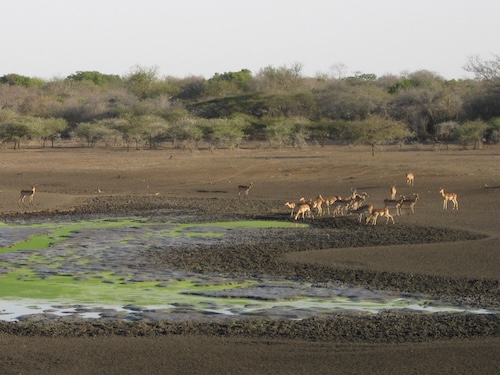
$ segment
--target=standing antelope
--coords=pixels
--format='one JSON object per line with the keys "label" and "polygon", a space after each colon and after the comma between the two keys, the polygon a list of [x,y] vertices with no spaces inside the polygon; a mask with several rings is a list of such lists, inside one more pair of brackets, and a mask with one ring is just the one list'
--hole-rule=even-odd
{"label": "standing antelope", "polygon": [[323,210],[322,205],[325,200],[320,193],[315,200],[313,202],[313,208],[316,208],[318,212],[318,215],[321,216],[323,215]]}
{"label": "standing antelope", "polygon": [[305,215],[306,213],[311,216],[312,219],[314,219],[314,217],[311,211],[311,208],[309,204],[305,203],[301,203],[298,207],[297,212],[295,216],[295,220],[297,220],[300,215],[302,215],[302,220],[305,220]]}
{"label": "standing antelope", "polygon": [[21,205],[21,201],[23,205],[25,204],[24,199],[27,197],[29,197],[29,204],[32,205],[33,205],[33,201],[36,189],[36,185],[32,185],[32,186],[31,190],[21,190],[19,199],[18,200],[18,204]]}
{"label": "standing antelope", "polygon": [[351,202],[352,208],[356,209],[365,202],[365,201],[369,196],[367,192],[363,192],[362,194],[357,194],[357,193],[352,197]]}
{"label": "standing antelope", "polygon": [[405,198],[406,197],[402,196],[398,199],[384,199],[384,208],[392,207],[396,209],[396,212],[399,217],[401,213],[400,207]]}
{"label": "standing antelope", "polygon": [[362,220],[364,214],[367,217],[372,213],[373,209],[373,205],[369,204],[365,205],[364,205],[356,209],[350,208],[348,212],[350,213],[348,214],[358,214],[359,221],[361,224]]}
{"label": "standing antelope", "polygon": [[442,188],[441,188],[439,193],[441,194],[444,200],[443,203],[443,209],[447,209],[448,205],[448,201],[452,201],[453,203],[453,209],[458,209],[459,204],[458,203],[458,198],[457,194],[453,193],[445,193],[444,189]]}
{"label": "standing antelope", "polygon": [[253,182],[252,182],[248,185],[239,185],[238,188],[238,195],[240,199],[241,197],[240,195],[242,191],[243,192],[245,193],[245,198],[248,198],[249,191],[253,185]]}
{"label": "standing antelope", "polygon": [[326,205],[327,209],[327,212],[329,216],[330,214],[330,206],[334,204],[336,200],[341,200],[341,196],[339,195],[331,197],[328,198],[324,198],[324,201]]}
{"label": "standing antelope", "polygon": [[412,213],[414,214],[414,207],[419,197],[419,195],[418,193],[414,193],[414,198],[410,199],[410,198],[401,197],[404,198],[398,203],[396,207],[399,211],[399,213],[401,213],[401,209],[405,207],[409,207],[410,208]]}
{"label": "standing antelope", "polygon": [[345,200],[340,199],[336,200],[332,205],[333,206],[333,210],[332,215],[335,216],[339,215],[343,216],[344,214],[344,210],[350,209],[348,208],[353,206],[352,205],[353,200],[350,198]]}
{"label": "standing antelope", "polygon": [[296,204],[297,203],[287,201],[285,204],[285,205],[291,209],[291,212],[290,217],[293,217],[295,212]]}
{"label": "standing antelope", "polygon": [[390,213],[388,208],[381,208],[377,209],[373,209],[371,213],[367,218],[366,220],[366,224],[368,224],[372,219],[372,225],[376,225],[377,220],[378,216],[384,216],[387,218],[386,223],[387,225],[390,219],[391,221],[392,219],[392,223],[395,224],[393,216]]}
{"label": "standing antelope", "polygon": [[396,198],[397,193],[396,184],[392,185],[390,185],[390,190],[391,200],[395,200]]}
{"label": "standing antelope", "polygon": [[414,174],[412,173],[407,173],[406,176],[406,181],[408,186],[412,186],[413,188],[414,184]]}

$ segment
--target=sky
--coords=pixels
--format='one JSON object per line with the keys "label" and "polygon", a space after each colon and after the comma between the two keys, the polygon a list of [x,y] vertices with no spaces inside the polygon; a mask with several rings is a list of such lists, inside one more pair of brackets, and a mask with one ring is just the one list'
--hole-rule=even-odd
{"label": "sky", "polygon": [[248,68],[254,75],[267,66],[289,67],[299,63],[304,76],[314,77],[319,74],[334,74],[334,66],[345,66],[344,74],[402,75],[420,70],[428,70],[447,79],[472,78],[463,68],[470,56],[478,56],[483,60],[491,60],[500,53],[500,0],[119,0],[16,0],[3,3],[0,13],[0,76],[12,73],[46,79],[63,78],[79,71],[94,71],[125,76],[138,67],[156,68],[161,77],[170,76],[181,78],[192,76],[212,77],[215,73],[234,72]]}

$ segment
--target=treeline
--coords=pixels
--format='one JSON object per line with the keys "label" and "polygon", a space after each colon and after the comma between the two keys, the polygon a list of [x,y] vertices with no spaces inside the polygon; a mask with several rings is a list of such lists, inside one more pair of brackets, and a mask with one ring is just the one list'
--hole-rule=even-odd
{"label": "treeline", "polygon": [[419,71],[398,76],[390,75],[379,77],[372,74],[303,76],[301,64],[278,67],[267,66],[254,74],[246,69],[236,72],[217,73],[210,79],[194,76],[182,78],[159,76],[158,69],[136,66],[125,76],[111,75],[98,72],[77,72],[65,78],[46,80],[13,74],[0,76],[0,141],[9,147],[20,148],[23,142],[38,140],[41,147],[53,146],[58,139],[74,139],[89,147],[100,144],[110,147],[158,148],[164,142],[171,142],[178,147],[234,148],[249,140],[265,142],[271,147],[300,147],[310,141],[323,145],[329,143],[359,143],[371,145],[416,141],[455,142],[465,147],[479,148],[485,143],[498,143],[500,136],[500,57],[496,56],[490,62],[471,57],[464,69],[475,73],[476,79],[448,80],[428,71]]}

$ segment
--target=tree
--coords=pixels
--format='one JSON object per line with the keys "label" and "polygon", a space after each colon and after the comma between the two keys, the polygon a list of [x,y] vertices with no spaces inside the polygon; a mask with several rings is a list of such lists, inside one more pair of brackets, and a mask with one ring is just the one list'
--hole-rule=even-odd
{"label": "tree", "polygon": [[210,144],[211,148],[227,148],[232,149],[238,147],[242,142],[244,138],[243,130],[245,126],[244,121],[237,121],[229,119],[204,119],[206,120],[201,120],[199,125],[203,130],[204,136]]}
{"label": "tree", "polygon": [[456,130],[456,136],[458,140],[462,145],[465,150],[472,143],[474,150],[479,149],[482,147],[483,142],[486,131],[488,129],[488,125],[484,121],[480,120],[473,121],[468,121],[459,126]]}
{"label": "tree", "polygon": [[345,77],[348,69],[347,65],[346,65],[343,63],[334,63],[330,68],[333,73],[334,77],[339,80]]}
{"label": "tree", "polygon": [[41,79],[37,78],[33,78],[16,74],[8,74],[0,77],[0,83],[5,83],[13,86],[38,87],[42,87],[46,82]]}
{"label": "tree", "polygon": [[173,122],[169,129],[168,134],[171,137],[174,147],[180,147],[183,149],[185,149],[188,143],[194,141],[196,146],[199,141],[203,138],[203,131],[199,124],[201,120],[196,118],[185,116],[186,117],[180,118]]}
{"label": "tree", "polygon": [[373,157],[377,145],[392,143],[396,141],[400,142],[404,139],[412,135],[412,134],[405,123],[376,115],[372,115],[364,120],[354,121],[349,128],[349,136],[352,142],[369,145],[371,146],[371,151]]}
{"label": "tree", "polygon": [[143,137],[148,143],[150,149],[154,148],[164,139],[165,139],[168,133],[169,125],[162,117],[153,115],[142,116],[141,121],[144,125],[143,129]]}
{"label": "tree", "polygon": [[257,90],[262,91],[278,92],[283,91],[289,92],[300,88],[303,81],[302,73],[301,72],[303,67],[301,63],[294,63],[291,67],[287,67],[286,65],[276,68],[272,66],[268,66],[260,70],[257,74],[254,80],[257,87]]}
{"label": "tree", "polygon": [[486,134],[486,140],[492,143],[498,143],[500,140],[500,117],[496,117],[496,118],[491,119],[488,124],[488,128]]}
{"label": "tree", "polygon": [[266,125],[265,132],[266,138],[269,142],[271,147],[276,147],[280,148],[286,145],[290,145],[293,147],[302,147],[305,143],[309,135],[309,129],[311,122],[307,119],[300,117],[294,117],[288,118],[283,116],[281,117],[272,117],[268,116],[262,120]]}
{"label": "tree", "polygon": [[[159,95],[162,90],[162,84],[159,80],[159,71],[157,66],[151,67],[143,67],[138,65],[133,67],[129,75],[125,79],[130,89],[134,95],[141,99],[146,99],[154,97]],[[167,88],[171,86],[167,84]]]}
{"label": "tree", "polygon": [[493,55],[493,59],[488,61],[483,60],[478,57],[480,56],[473,56],[469,57],[467,63],[463,68],[467,71],[475,74],[476,78],[489,82],[496,90],[500,90],[500,55]]}
{"label": "tree", "polygon": [[337,141],[342,141],[345,137],[346,133],[346,129],[348,129],[351,122],[343,120],[322,119],[311,123],[308,127],[309,131],[309,135],[313,138],[319,141],[321,146],[323,147],[328,140]]}
{"label": "tree", "polygon": [[247,69],[244,69],[238,72],[226,72],[222,74],[217,73],[206,82],[205,92],[207,95],[216,97],[241,94],[250,90],[250,83],[252,79],[251,71]]}
{"label": "tree", "polygon": [[29,116],[22,116],[10,110],[0,110],[0,139],[4,142],[8,143],[12,142],[14,146],[14,149],[20,149],[21,140],[26,139],[31,135],[30,120]]}
{"label": "tree", "polygon": [[120,82],[121,78],[117,75],[108,75],[95,71],[79,71],[69,76],[65,79],[72,81],[88,81],[92,82],[97,85],[102,85],[113,82]]}
{"label": "tree", "polygon": [[33,128],[32,132],[34,136],[39,137],[44,148],[47,141],[51,141],[51,147],[54,147],[54,141],[59,138],[60,138],[62,133],[67,129],[68,125],[64,119],[60,118],[50,118],[46,119],[42,118],[38,118],[32,123]]}
{"label": "tree", "polygon": [[100,122],[102,123],[79,123],[73,131],[73,135],[77,138],[79,138],[86,141],[89,147],[94,147],[98,141],[104,141],[108,144],[112,129],[105,125],[107,124]]}

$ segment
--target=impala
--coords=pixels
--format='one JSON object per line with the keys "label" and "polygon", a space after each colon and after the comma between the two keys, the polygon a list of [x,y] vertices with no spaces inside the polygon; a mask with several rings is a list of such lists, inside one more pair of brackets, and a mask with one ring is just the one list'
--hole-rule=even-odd
{"label": "impala", "polygon": [[408,207],[410,208],[412,213],[414,214],[414,207],[419,197],[419,195],[418,193],[414,193],[414,198],[410,199],[403,196],[403,199],[398,203],[396,208],[398,209],[400,213],[402,208]]}
{"label": "impala", "polygon": [[238,195],[240,199],[241,197],[240,195],[243,191],[245,194],[245,198],[247,198],[249,193],[249,191],[253,185],[253,182],[252,182],[248,185],[239,185],[238,188]]}
{"label": "impala", "polygon": [[400,208],[400,204],[404,201],[405,197],[401,195],[399,199],[384,199],[384,208],[392,207],[396,209],[397,214],[399,217],[401,213]]}
{"label": "impala", "polygon": [[296,205],[297,207],[296,203],[287,201],[285,204],[285,205],[291,209],[291,212],[290,216],[292,217],[294,216]]}
{"label": "impala", "polygon": [[367,218],[366,220],[366,224],[368,224],[372,219],[372,224],[376,226],[377,218],[380,216],[384,216],[387,218],[386,223],[387,225],[390,219],[391,221],[392,219],[392,223],[395,224],[393,216],[390,213],[388,208],[380,208],[376,209],[373,209],[371,213]]}
{"label": "impala", "polygon": [[330,214],[330,206],[334,204],[337,200],[341,200],[341,196],[339,195],[331,197],[327,198],[324,198],[324,202],[327,208],[327,212],[329,216]]}
{"label": "impala", "polygon": [[34,196],[36,191],[36,185],[32,185],[32,186],[31,190],[21,190],[19,199],[18,200],[18,204],[21,205],[21,201],[24,206],[25,202],[26,201],[24,201],[26,197],[29,197],[29,204],[32,205],[33,205]]}
{"label": "impala", "polygon": [[441,194],[444,200],[443,203],[443,209],[447,209],[448,205],[448,201],[452,201],[453,203],[453,209],[458,209],[459,204],[458,203],[458,198],[457,194],[453,193],[445,193],[444,189],[442,188],[441,188],[439,193]]}
{"label": "impala", "polygon": [[390,185],[390,191],[391,199],[394,200],[396,199],[397,192],[396,185],[395,183],[394,185]]}
{"label": "impala", "polygon": [[361,195],[356,193],[352,196],[351,201],[352,208],[356,209],[365,202],[365,200],[369,197],[368,193],[364,192]]}
{"label": "impala", "polygon": [[349,214],[355,214],[359,215],[359,221],[361,224],[362,220],[364,214],[367,217],[372,213],[373,209],[373,205],[369,204],[365,205],[364,205],[356,209],[349,209]]}
{"label": "impala", "polygon": [[311,216],[312,219],[314,219],[314,217],[311,211],[311,207],[309,204],[305,203],[301,203],[298,207],[297,212],[295,216],[295,220],[297,220],[300,215],[302,215],[302,220],[305,220],[305,215],[306,213]]}
{"label": "impala", "polygon": [[414,174],[412,173],[407,173],[406,176],[407,185],[410,186],[414,187]]}
{"label": "impala", "polygon": [[338,199],[340,200],[336,200],[333,204],[333,216],[336,216],[337,213],[341,214],[339,215],[344,215],[344,210],[349,209],[349,207],[352,207],[352,203],[353,203],[352,199],[348,199],[346,200]]}
{"label": "impala", "polygon": [[313,208],[317,209],[319,217],[323,215],[322,203],[326,201],[325,200],[322,196],[321,193],[312,203]]}

